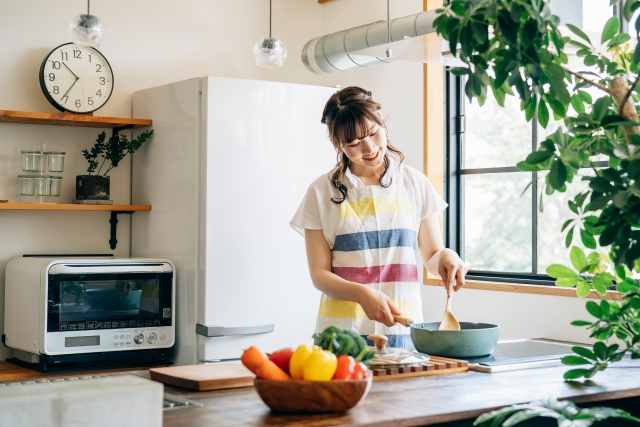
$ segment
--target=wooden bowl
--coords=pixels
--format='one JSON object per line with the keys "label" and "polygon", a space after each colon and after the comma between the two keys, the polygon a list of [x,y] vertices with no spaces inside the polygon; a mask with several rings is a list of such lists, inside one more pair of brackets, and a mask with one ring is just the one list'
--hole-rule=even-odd
{"label": "wooden bowl", "polygon": [[286,381],[274,381],[255,378],[253,383],[262,401],[274,411],[288,413],[314,413],[343,412],[348,410],[365,398],[371,388],[373,376],[371,371],[366,379],[358,380],[337,380],[325,382],[318,382],[298,380]]}

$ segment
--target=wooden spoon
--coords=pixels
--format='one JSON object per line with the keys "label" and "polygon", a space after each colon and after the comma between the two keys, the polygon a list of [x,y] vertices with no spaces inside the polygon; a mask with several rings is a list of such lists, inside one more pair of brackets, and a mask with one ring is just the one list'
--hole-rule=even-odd
{"label": "wooden spoon", "polygon": [[444,316],[438,329],[439,330],[460,330],[460,324],[451,311],[451,298],[448,296]]}

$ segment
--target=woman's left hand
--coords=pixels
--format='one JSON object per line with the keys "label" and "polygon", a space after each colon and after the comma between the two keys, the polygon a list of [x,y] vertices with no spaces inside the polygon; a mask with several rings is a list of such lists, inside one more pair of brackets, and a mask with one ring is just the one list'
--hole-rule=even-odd
{"label": "woman's left hand", "polygon": [[438,272],[444,283],[447,292],[447,296],[451,298],[452,292],[457,291],[465,285],[465,276],[468,270],[468,266],[463,262],[456,252],[449,249],[445,249],[441,252],[438,267]]}

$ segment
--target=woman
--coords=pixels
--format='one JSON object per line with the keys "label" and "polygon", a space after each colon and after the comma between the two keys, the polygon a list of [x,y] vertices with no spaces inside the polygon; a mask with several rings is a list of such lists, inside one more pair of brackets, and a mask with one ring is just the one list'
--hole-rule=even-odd
{"label": "woman", "polygon": [[395,322],[393,315],[403,315],[417,322],[422,322],[422,305],[415,251],[418,246],[424,264],[430,272],[442,276],[448,295],[464,286],[465,265],[455,252],[443,247],[437,215],[448,206],[422,173],[402,163],[404,155],[388,141],[385,123],[379,113],[381,106],[371,98],[371,93],[359,87],[348,87],[333,94],[325,106],[322,122],[328,126],[329,136],[338,154],[337,166],[327,175],[321,176],[311,184],[291,224],[305,239],[308,262],[313,285],[323,293],[319,310],[316,331],[320,332],[330,325],[352,330],[364,336],[374,333],[388,335],[390,347],[412,347],[409,329]]}

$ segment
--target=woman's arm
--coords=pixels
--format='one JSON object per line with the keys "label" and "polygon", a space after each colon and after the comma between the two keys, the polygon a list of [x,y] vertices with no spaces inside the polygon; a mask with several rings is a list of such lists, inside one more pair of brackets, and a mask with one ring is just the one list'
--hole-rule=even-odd
{"label": "woman's arm", "polygon": [[444,248],[437,215],[430,215],[429,217],[422,220],[418,234],[418,244],[424,264],[431,273],[440,275],[445,285],[449,297],[453,291],[457,291],[464,286],[464,277],[467,271],[467,266],[454,251]]}
{"label": "woman's arm", "polygon": [[335,299],[355,302],[361,305],[368,318],[382,323],[390,327],[395,324],[392,314],[401,314],[387,295],[380,291],[373,289],[368,286],[348,281],[334,274],[331,267],[331,250],[321,230],[305,229],[305,240],[308,263],[312,281],[315,287],[329,297]]}

